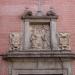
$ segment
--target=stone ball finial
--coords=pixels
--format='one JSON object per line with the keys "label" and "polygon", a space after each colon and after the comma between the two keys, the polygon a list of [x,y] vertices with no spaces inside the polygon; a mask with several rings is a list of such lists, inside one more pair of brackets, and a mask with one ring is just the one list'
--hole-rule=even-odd
{"label": "stone ball finial", "polygon": [[57,16],[56,13],[55,13],[53,8],[51,6],[50,10],[45,14],[48,16]]}
{"label": "stone ball finial", "polygon": [[33,15],[31,10],[28,9],[30,8],[25,8],[24,13],[21,18],[23,19],[24,18],[27,16],[32,16]]}
{"label": "stone ball finial", "polygon": [[26,10],[25,16],[32,16],[32,11],[30,11],[27,7]]}

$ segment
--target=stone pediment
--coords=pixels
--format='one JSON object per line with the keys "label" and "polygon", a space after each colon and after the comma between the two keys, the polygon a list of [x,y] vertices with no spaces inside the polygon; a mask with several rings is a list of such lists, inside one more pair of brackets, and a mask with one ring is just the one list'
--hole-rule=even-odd
{"label": "stone pediment", "polygon": [[59,33],[58,36],[59,42],[58,40],[59,44],[59,49],[61,50],[57,50],[45,49],[28,49],[22,50],[21,40],[22,38],[21,37],[22,33],[16,32],[14,32],[10,34],[10,46],[9,50],[4,56],[4,58],[8,59],[9,58],[25,58],[29,57],[32,58],[30,57],[34,58],[32,57],[37,58],[38,57],[43,58],[41,57],[46,58],[66,58],[64,59],[68,58],[66,59],[71,59],[75,58],[75,54],[71,52],[69,44],[69,34],[67,33]]}
{"label": "stone pediment", "polygon": [[[10,46],[9,50],[21,50],[22,48],[22,36],[23,34],[18,32],[14,32],[10,34]],[[71,50],[70,47],[69,34],[70,33],[58,33],[57,37],[58,35],[58,44],[59,50]],[[49,49],[39,49],[41,50],[51,50]],[[34,50],[39,50],[37,49],[33,49]],[[28,49],[28,50],[32,50],[32,49]]]}

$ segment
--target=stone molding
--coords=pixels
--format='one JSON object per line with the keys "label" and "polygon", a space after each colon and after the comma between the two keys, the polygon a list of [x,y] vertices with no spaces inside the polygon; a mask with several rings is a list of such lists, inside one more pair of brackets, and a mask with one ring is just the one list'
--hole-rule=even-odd
{"label": "stone molding", "polygon": [[33,75],[31,74],[35,75],[33,74],[39,75],[43,75],[41,74],[46,75],[69,75],[67,73],[67,69],[64,69],[63,71],[60,69],[51,69],[45,70],[47,69],[43,70],[20,70],[16,69],[18,70],[13,70],[13,74],[11,75],[19,75],[17,74],[21,75],[24,74]]}
{"label": "stone molding", "polygon": [[[24,48],[20,49],[21,48],[17,46],[21,45],[20,44],[20,39],[19,41],[20,37],[19,35],[14,34],[14,38],[11,39],[15,41],[10,42],[11,44],[12,46],[12,44],[19,48],[9,50],[8,52],[2,55],[5,60],[8,60],[9,75],[14,75],[29,74],[29,75],[32,74],[37,74],[35,75],[40,74],[38,75],[43,74],[51,74],[55,75],[53,74],[64,75],[72,75],[71,71],[70,60],[71,59],[75,59],[75,54],[73,53],[69,50],[61,50],[63,49],[58,50],[57,40],[56,33],[57,33],[56,30],[56,20],[58,16],[53,11],[49,11],[45,16],[40,16],[42,15],[38,16],[39,15],[33,16],[33,15],[31,11],[27,11],[21,18],[24,22],[23,28],[24,27],[26,27],[26,28],[24,28],[23,32],[23,36],[22,38],[24,42],[22,42]],[[34,23],[36,19],[39,22],[40,19],[42,23],[43,20],[43,22],[46,21],[44,22],[48,21],[46,22],[51,24],[48,25],[51,25],[51,41],[52,41],[51,43],[53,48],[51,49],[28,49],[27,45],[28,46],[29,45],[28,40],[29,42],[29,37],[28,39],[29,35],[27,29],[29,26],[31,19]],[[65,61],[68,59],[69,59],[69,61]],[[26,31],[27,33],[27,34],[25,33]],[[18,37],[16,36],[19,36],[19,38]],[[30,60],[31,58],[31,62]],[[64,59],[66,60],[63,60]],[[42,60],[44,61],[41,61]],[[54,61],[51,61],[52,60]]]}
{"label": "stone molding", "polygon": [[49,9],[51,10],[47,11],[45,15],[41,12],[43,11],[39,11],[35,12],[38,13],[33,15],[32,11],[30,10],[26,10],[22,16],[21,17],[22,20],[24,20],[28,18],[33,19],[34,19],[38,18],[36,19],[40,18],[38,19],[44,18],[53,19],[57,19],[58,17],[58,15],[52,10],[54,9]]}
{"label": "stone molding", "polygon": [[75,54],[73,52],[72,54],[70,50],[52,50],[54,51],[46,50],[30,50],[20,51],[16,50],[18,51],[9,51],[8,53],[4,54],[3,58],[7,59],[12,58],[34,58],[32,57],[37,58],[38,57],[43,58],[47,58],[45,57],[50,58],[62,58],[75,59]]}

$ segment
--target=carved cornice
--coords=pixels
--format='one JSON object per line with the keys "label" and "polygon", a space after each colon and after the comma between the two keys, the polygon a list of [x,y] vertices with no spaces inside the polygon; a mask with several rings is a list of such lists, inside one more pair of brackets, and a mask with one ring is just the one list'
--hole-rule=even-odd
{"label": "carved cornice", "polygon": [[22,51],[16,50],[18,51],[10,51],[7,53],[3,55],[3,58],[7,59],[12,58],[38,58],[36,57],[43,58],[63,58],[67,59],[65,58],[71,59],[75,58],[75,54],[73,52],[72,54],[70,50],[52,50],[54,51],[48,50],[42,50],[44,51],[40,50],[26,50]]}
{"label": "carved cornice", "polygon": [[52,10],[54,9],[50,9],[50,10],[45,13],[47,14],[43,14],[42,11],[38,11],[35,13],[38,13],[33,15],[32,11],[28,10],[25,11],[25,12],[21,17],[22,20],[27,19],[57,19],[58,17],[58,15]]}
{"label": "carved cornice", "polygon": [[27,19],[53,19],[51,18],[56,19],[59,17],[57,16],[22,16],[21,18],[22,20]]}

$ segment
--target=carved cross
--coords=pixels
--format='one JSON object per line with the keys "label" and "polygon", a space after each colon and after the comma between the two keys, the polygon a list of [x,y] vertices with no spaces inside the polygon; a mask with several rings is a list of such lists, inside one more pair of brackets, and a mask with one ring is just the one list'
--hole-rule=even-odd
{"label": "carved cross", "polygon": [[38,11],[41,11],[41,0],[38,0]]}
{"label": "carved cross", "polygon": [[42,0],[38,0],[38,7],[37,14],[38,16],[42,16],[43,14],[43,13],[41,9]]}

